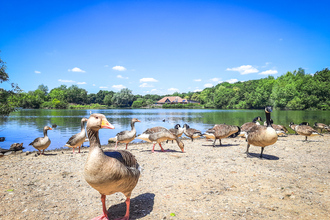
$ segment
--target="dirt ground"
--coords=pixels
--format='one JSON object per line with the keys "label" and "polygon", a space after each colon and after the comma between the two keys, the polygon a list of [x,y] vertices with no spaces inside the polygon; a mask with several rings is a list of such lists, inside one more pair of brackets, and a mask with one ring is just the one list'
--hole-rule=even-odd
{"label": "dirt ground", "polygon": [[[303,142],[305,137],[298,135],[290,135],[286,137],[281,137],[274,145],[266,147],[264,153],[265,159],[259,159],[260,151],[259,147],[250,146],[251,157],[246,156],[246,140],[239,138],[227,138],[222,140],[223,146],[212,147],[212,142],[205,139],[198,139],[193,141],[184,138],[185,153],[182,153],[176,143],[170,143],[162,145],[168,152],[160,152],[160,148],[156,146],[157,153],[151,153],[152,144],[148,143],[129,144],[129,151],[135,155],[139,163],[143,168],[142,176],[132,194],[130,210],[130,219],[287,219],[330,219],[330,135],[326,134],[322,137],[311,137],[309,142]],[[88,154],[88,148],[83,148],[82,153],[73,155],[71,149],[54,151],[47,151],[45,156],[38,156],[35,151],[28,155],[24,152],[10,155],[0,158],[0,219],[89,219],[102,214],[102,207],[99,193],[88,185],[84,179],[82,171]],[[110,220],[124,216],[126,208],[124,195],[117,193],[106,197]],[[104,149],[114,149],[114,144],[103,146]],[[125,149],[124,145],[120,145],[118,149]]]}

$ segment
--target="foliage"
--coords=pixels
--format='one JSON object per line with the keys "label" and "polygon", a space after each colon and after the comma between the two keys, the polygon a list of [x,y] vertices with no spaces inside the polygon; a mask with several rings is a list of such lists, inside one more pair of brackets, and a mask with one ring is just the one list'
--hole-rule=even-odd
{"label": "foliage", "polygon": [[[10,90],[6,90],[2,88],[0,88],[0,116],[7,116],[12,112],[16,110],[19,104],[18,100],[16,98],[18,92],[19,94],[20,90],[20,88],[16,85],[18,84],[11,83],[11,88]],[[7,72],[6,71],[6,63],[0,58],[0,83],[6,82],[9,83],[9,76]]]}
{"label": "foliage", "polygon": [[112,101],[115,106],[122,107],[130,107],[132,104],[133,103],[134,95],[132,94],[132,90],[127,89],[129,88],[124,88],[119,92],[114,94],[112,98]]}

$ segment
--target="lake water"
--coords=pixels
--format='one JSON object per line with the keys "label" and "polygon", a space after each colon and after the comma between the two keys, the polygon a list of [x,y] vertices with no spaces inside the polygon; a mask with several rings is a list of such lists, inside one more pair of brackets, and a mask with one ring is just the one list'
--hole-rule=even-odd
{"label": "lake water", "polygon": [[[105,115],[110,123],[115,126],[115,130],[105,129],[100,129],[100,138],[101,144],[107,144],[109,138],[115,137],[118,132],[125,130],[130,130],[130,122],[133,117],[137,118],[142,122],[134,124],[137,130],[137,134],[140,134],[150,127],[161,126],[168,128],[173,128],[177,123],[182,126],[186,123],[191,127],[204,131],[210,128],[215,124],[223,123],[240,126],[246,122],[252,121],[253,118],[260,116],[265,120],[265,115],[264,110],[215,110],[193,109],[132,109],[78,110],[20,110],[9,115],[11,116],[4,118],[0,118],[0,137],[6,137],[5,141],[0,143],[0,148],[9,149],[12,143],[23,143],[26,151],[36,151],[33,147],[28,145],[36,138],[43,136],[43,128],[46,124],[51,127],[52,124],[58,124],[57,128],[48,131],[48,135],[51,140],[51,144],[48,149],[53,149],[62,148],[73,134],[80,132],[80,121],[82,117],[89,118],[90,112],[95,113],[101,113]],[[330,111],[282,111],[274,110],[271,116],[275,124],[281,124],[286,126],[290,132],[293,132],[288,125],[291,121],[298,124],[304,121],[314,124],[314,122],[321,122],[330,125]],[[83,146],[88,146],[89,142],[85,142]],[[135,142],[142,141],[137,139]]]}

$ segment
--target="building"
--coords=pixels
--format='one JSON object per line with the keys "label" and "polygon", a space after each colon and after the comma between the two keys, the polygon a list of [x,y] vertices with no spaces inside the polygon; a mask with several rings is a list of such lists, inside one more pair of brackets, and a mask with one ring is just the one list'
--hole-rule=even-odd
{"label": "building", "polygon": [[180,104],[178,103],[182,104],[195,103],[199,104],[199,102],[191,100],[183,99],[181,97],[177,96],[169,96],[165,97],[160,100],[156,103],[157,105],[170,104]]}

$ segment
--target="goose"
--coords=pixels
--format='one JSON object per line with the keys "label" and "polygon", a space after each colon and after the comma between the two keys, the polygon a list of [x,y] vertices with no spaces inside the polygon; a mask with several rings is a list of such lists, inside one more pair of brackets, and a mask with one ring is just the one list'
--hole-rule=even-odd
{"label": "goose", "polygon": [[319,133],[314,129],[311,127],[307,125],[296,125],[292,122],[290,122],[290,128],[294,130],[294,131],[300,135],[306,136],[305,141],[307,141],[307,137],[310,136],[315,136],[319,135],[323,136],[323,135]]}
{"label": "goose", "polygon": [[52,124],[52,128],[56,128],[57,126],[57,124]]}
{"label": "goose", "polygon": [[77,147],[79,148],[79,152],[77,153],[80,153],[80,149],[83,144],[85,141],[86,137],[85,124],[88,120],[87,118],[82,118],[81,121],[81,131],[78,133],[72,136],[65,145],[67,147],[69,147],[73,149],[73,154],[75,154],[74,148],[75,149]]}
{"label": "goose", "polygon": [[242,137],[246,137],[246,134],[248,130],[257,125],[259,125],[261,124],[257,121],[263,121],[260,116],[255,117],[252,121],[253,122],[248,122],[243,124],[240,128],[240,134],[238,136]]}
{"label": "goose", "polygon": [[152,153],[154,153],[154,149],[156,144],[158,143],[160,147],[162,152],[166,152],[165,151],[162,147],[161,142],[168,140],[175,140],[183,153],[184,151],[184,145],[182,141],[176,136],[167,129],[163,127],[152,127],[154,128],[150,128],[145,131],[140,135],[137,138],[148,142],[152,142],[153,144]]}
{"label": "goose", "polygon": [[190,128],[188,124],[184,124],[183,127],[184,133],[187,137],[191,138],[191,139],[193,143],[193,139],[198,138],[202,136],[203,136],[201,131],[194,129],[195,128]]}
{"label": "goose", "polygon": [[[31,145],[38,150],[40,154],[44,154],[44,150],[48,148],[51,143],[51,141],[47,135],[47,131],[50,130],[54,130],[51,127],[47,126],[46,125],[43,129],[43,131],[44,137],[39,137],[37,138],[32,142],[28,145]],[[42,152],[40,151],[43,150]]]}
{"label": "goose", "polygon": [[128,130],[119,132],[116,136],[115,138],[116,140],[116,144],[115,149],[116,151],[118,142],[122,143],[126,143],[126,151],[127,149],[128,143],[129,143],[135,139],[136,135],[135,122],[142,122],[136,118],[133,118],[131,122],[131,129],[129,132]]}
{"label": "goose", "polygon": [[259,125],[252,127],[251,129],[247,131],[247,140],[248,144],[247,145],[247,150],[246,152],[249,156],[249,148],[251,144],[255,146],[257,146],[261,147],[261,151],[260,158],[262,158],[264,149],[265,147],[273,144],[277,141],[278,137],[278,136],[274,128],[272,128],[270,121],[270,113],[272,112],[272,108],[269,106],[265,108],[265,110],[267,126]]}
{"label": "goose", "polygon": [[90,148],[86,163],[85,164],[83,174],[87,183],[101,194],[101,200],[103,208],[103,215],[99,216],[93,219],[104,220],[108,219],[108,214],[106,206],[106,196],[119,192],[123,193],[126,197],[126,215],[120,219],[129,220],[130,197],[133,190],[137,184],[140,174],[141,168],[137,162],[133,154],[127,151],[115,151],[103,152],[99,138],[99,129],[105,128],[108,129],[114,129],[114,126],[111,125],[103,114],[91,114],[87,123],[87,132],[90,143]]}
{"label": "goose", "polygon": [[214,147],[215,147],[215,143],[218,138],[221,146],[221,139],[224,138],[228,137],[231,135],[236,133],[240,131],[240,127],[232,125],[222,124],[217,124],[212,128],[207,130],[203,135],[204,136],[207,138],[214,139],[213,146]]}
{"label": "goose", "polygon": [[[174,128],[168,130],[176,136],[179,137],[181,137],[184,131],[182,127],[181,128],[180,124],[176,124]],[[168,143],[168,140],[165,142]],[[173,144],[173,139],[172,142]]]}
{"label": "goose", "polygon": [[319,123],[315,122],[314,125],[314,127],[321,129],[321,134],[323,130],[323,129],[328,130],[328,126],[327,125],[323,123]]}
{"label": "goose", "polygon": [[[279,136],[286,135],[288,132],[287,128],[285,126],[281,125],[273,124],[273,119],[270,119],[271,126],[273,127],[278,135]],[[264,125],[265,126],[267,126],[267,122],[265,120]]]}

